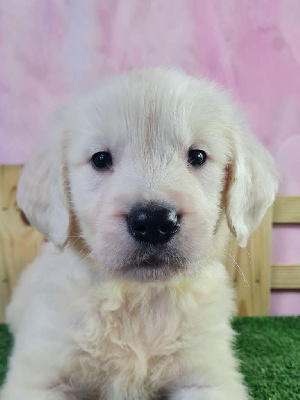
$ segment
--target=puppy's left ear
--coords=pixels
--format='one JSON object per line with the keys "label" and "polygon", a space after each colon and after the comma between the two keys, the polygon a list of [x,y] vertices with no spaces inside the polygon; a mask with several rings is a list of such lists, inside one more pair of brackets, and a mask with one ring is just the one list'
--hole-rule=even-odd
{"label": "puppy's left ear", "polygon": [[225,199],[225,203],[228,224],[232,232],[236,237],[241,247],[245,247],[250,235],[256,230],[269,206],[273,203],[278,187],[278,181],[276,169],[272,158],[260,143],[250,135],[244,132],[241,128],[237,128],[233,134],[232,139],[232,147],[233,151],[231,163],[228,167],[227,185],[228,187]]}

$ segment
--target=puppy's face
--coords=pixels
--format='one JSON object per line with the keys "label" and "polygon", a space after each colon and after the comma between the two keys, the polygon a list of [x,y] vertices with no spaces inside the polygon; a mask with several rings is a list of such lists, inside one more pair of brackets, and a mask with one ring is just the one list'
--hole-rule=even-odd
{"label": "puppy's face", "polygon": [[[239,136],[239,127],[235,113],[227,96],[210,83],[203,81],[197,81],[182,74],[160,70],[126,74],[107,82],[100,88],[78,101],[66,114],[63,134],[58,133],[56,141],[60,150],[61,163],[60,172],[66,171],[61,183],[63,194],[59,194],[60,208],[51,217],[53,233],[57,232],[56,242],[66,241],[66,223],[52,222],[56,218],[67,219],[63,210],[74,212],[81,233],[89,249],[88,257],[92,259],[96,268],[101,269],[111,276],[140,280],[167,279],[179,273],[194,274],[213,254],[213,245],[220,219],[226,208],[230,225],[242,242],[257,225],[268,205],[272,202],[276,188],[275,176],[271,161],[259,145],[247,137]],[[243,180],[247,190],[255,190],[255,160],[247,161],[249,151],[257,151],[260,158],[256,164],[267,163],[270,178],[269,189],[263,196],[257,194],[251,204],[245,197],[250,194],[239,192],[235,180]],[[225,182],[229,169],[232,181],[228,182],[224,200]]]}
{"label": "puppy's face", "polygon": [[209,92],[213,88],[205,86],[197,92],[187,83],[175,82],[169,77],[148,77],[132,75],[113,84],[107,84],[96,98],[93,96],[77,105],[77,117],[68,137],[67,160],[72,201],[83,235],[91,250],[90,256],[99,262],[99,268],[105,268],[114,274],[143,279],[163,278],[183,270],[189,272],[194,270],[211,255],[213,237],[220,217],[221,196],[225,170],[230,154],[230,145],[226,127],[228,123],[222,114],[220,101],[216,95]]}

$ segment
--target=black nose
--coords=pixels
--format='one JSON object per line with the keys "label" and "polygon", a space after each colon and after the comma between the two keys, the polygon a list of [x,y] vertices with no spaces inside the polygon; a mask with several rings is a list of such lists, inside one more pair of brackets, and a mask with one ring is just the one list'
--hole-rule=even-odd
{"label": "black nose", "polygon": [[176,210],[171,207],[154,203],[148,204],[139,204],[133,207],[127,216],[127,224],[129,232],[136,240],[152,244],[159,244],[167,242],[179,231],[179,219]]}

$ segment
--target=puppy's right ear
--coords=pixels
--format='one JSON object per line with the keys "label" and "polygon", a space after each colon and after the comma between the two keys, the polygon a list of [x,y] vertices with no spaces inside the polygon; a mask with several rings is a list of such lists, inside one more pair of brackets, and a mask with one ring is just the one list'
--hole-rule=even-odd
{"label": "puppy's right ear", "polygon": [[25,166],[22,172],[17,191],[17,202],[19,207],[25,214],[30,224],[43,234],[47,239],[51,241],[57,246],[62,247],[65,243],[67,239],[69,226],[69,219],[68,204],[65,189],[64,179],[63,144],[64,140],[62,119],[58,119],[53,131],[36,154]]}

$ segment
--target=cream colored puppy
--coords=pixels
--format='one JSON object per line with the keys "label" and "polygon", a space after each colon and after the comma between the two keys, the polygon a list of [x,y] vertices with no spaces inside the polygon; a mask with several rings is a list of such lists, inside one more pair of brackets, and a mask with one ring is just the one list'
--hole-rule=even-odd
{"label": "cream colored puppy", "polygon": [[277,186],[276,172],[270,156],[256,140],[249,136],[228,95],[209,82],[192,78],[180,72],[157,69],[127,73],[109,79],[93,92],[83,97],[64,111],[50,138],[24,169],[18,189],[18,202],[30,222],[52,242],[44,245],[41,255],[22,275],[7,312],[7,320],[15,336],[15,343],[6,384],[2,391],[1,400],[148,400],[162,397],[174,400],[244,400],[248,398],[231,347],[233,333],[229,323],[234,311],[233,294],[225,268],[221,262],[224,255],[228,224],[241,246],[245,246],[250,235],[258,226],[266,210],[273,202]]}

